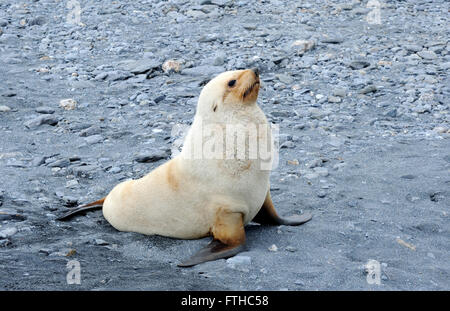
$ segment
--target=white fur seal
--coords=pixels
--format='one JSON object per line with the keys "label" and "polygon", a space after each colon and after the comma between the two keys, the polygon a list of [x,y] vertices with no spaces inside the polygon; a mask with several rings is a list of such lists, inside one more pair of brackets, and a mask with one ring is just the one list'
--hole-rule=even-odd
{"label": "white fur seal", "polygon": [[213,241],[189,259],[178,265],[185,267],[216,259],[231,257],[244,249],[245,239],[244,225],[251,221],[262,224],[279,225],[299,225],[308,221],[313,217],[309,214],[298,215],[285,218],[278,217],[271,200],[269,181],[270,167],[264,167],[264,160],[257,150],[257,146],[268,149],[270,161],[273,154],[270,127],[263,112],[256,103],[260,87],[259,70],[250,69],[224,72],[206,84],[199,97],[196,114],[192,125],[186,137],[180,154],[139,179],[125,181],[116,186],[104,199],[76,208],[57,219],[63,220],[76,213],[102,206],[104,216],[110,224],[118,230],[136,232],[149,235],[153,234],[184,239],[194,239],[212,235]]}

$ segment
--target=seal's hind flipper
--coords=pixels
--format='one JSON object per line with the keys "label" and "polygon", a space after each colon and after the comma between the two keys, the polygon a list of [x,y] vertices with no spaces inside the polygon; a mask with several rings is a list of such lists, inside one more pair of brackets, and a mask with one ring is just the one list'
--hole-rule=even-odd
{"label": "seal's hind flipper", "polygon": [[223,243],[218,240],[213,239],[207,246],[203,248],[190,258],[184,261],[180,264],[177,265],[180,267],[190,267],[204,262],[211,261],[224,258],[228,258],[233,256],[244,250],[245,246],[244,244],[236,246],[230,246]]}
{"label": "seal's hind flipper", "polygon": [[225,208],[220,210],[216,217],[215,222],[211,230],[214,238],[209,244],[187,260],[177,266],[184,267],[188,267],[205,262],[219,259],[232,257],[245,249],[245,235],[243,217],[243,213],[231,212]]}
{"label": "seal's hind flipper", "polygon": [[254,222],[266,225],[289,225],[294,226],[303,224],[307,222],[312,219],[312,215],[309,213],[305,213],[301,215],[294,215],[289,217],[283,218],[278,215],[273,205],[270,194],[270,191],[267,192],[266,198],[260,210],[253,220]]}
{"label": "seal's hind flipper", "polygon": [[105,199],[106,198],[103,198],[101,199],[91,203],[74,208],[73,207],[70,211],[55,219],[58,220],[66,220],[70,218],[72,216],[81,212],[89,210],[93,210],[101,208]]}
{"label": "seal's hind flipper", "polygon": [[295,226],[303,224],[311,220],[312,218],[312,214],[308,213],[304,213],[300,215],[294,215],[287,217],[280,217],[280,224],[284,225],[288,225]]}

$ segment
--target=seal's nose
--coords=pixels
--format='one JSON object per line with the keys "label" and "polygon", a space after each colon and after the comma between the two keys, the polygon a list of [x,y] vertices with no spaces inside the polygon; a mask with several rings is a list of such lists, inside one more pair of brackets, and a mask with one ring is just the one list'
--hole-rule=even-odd
{"label": "seal's nose", "polygon": [[252,68],[252,71],[255,73],[256,77],[259,77],[259,73],[260,73],[259,69],[255,67],[256,68]]}

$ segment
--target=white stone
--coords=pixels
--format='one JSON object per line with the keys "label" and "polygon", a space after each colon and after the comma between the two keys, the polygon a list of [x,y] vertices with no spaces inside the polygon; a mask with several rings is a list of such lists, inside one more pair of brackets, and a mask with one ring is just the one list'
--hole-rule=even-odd
{"label": "white stone", "polygon": [[64,108],[66,110],[74,110],[76,108],[77,104],[77,102],[73,99],[64,99],[60,101],[60,107]]}
{"label": "white stone", "polygon": [[276,252],[278,251],[278,247],[274,244],[272,245],[268,248],[269,251]]}
{"label": "white stone", "polygon": [[11,108],[5,105],[0,105],[0,112],[7,112],[11,111]]}

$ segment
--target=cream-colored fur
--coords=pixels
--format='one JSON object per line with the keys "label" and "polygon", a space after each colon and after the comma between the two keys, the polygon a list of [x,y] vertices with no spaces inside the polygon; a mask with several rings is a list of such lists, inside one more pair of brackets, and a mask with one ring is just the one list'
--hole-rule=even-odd
{"label": "cream-colored fur", "polygon": [[[228,124],[248,126],[249,123],[268,126],[265,116],[256,103],[257,94],[259,90],[259,80],[250,69],[222,73],[207,84],[203,89],[199,97],[196,114],[192,125],[185,139],[182,152],[176,157],[155,169],[141,179],[126,181],[116,186],[107,196],[103,205],[103,216],[118,230],[188,239],[204,237],[210,234],[220,211],[243,213],[244,224],[250,222],[262,206],[269,188],[269,170],[261,170],[260,159],[224,159],[227,149],[223,148],[222,158],[195,158],[195,141],[202,137],[203,145],[224,145],[222,136],[205,133],[204,128],[213,125],[223,129]],[[258,143],[270,141],[270,130],[267,138],[258,131]],[[255,84],[250,95],[243,97],[243,93]],[[236,79],[236,85],[229,87],[228,82]],[[239,146],[230,151],[238,152]],[[246,148],[250,144],[246,140]]]}

